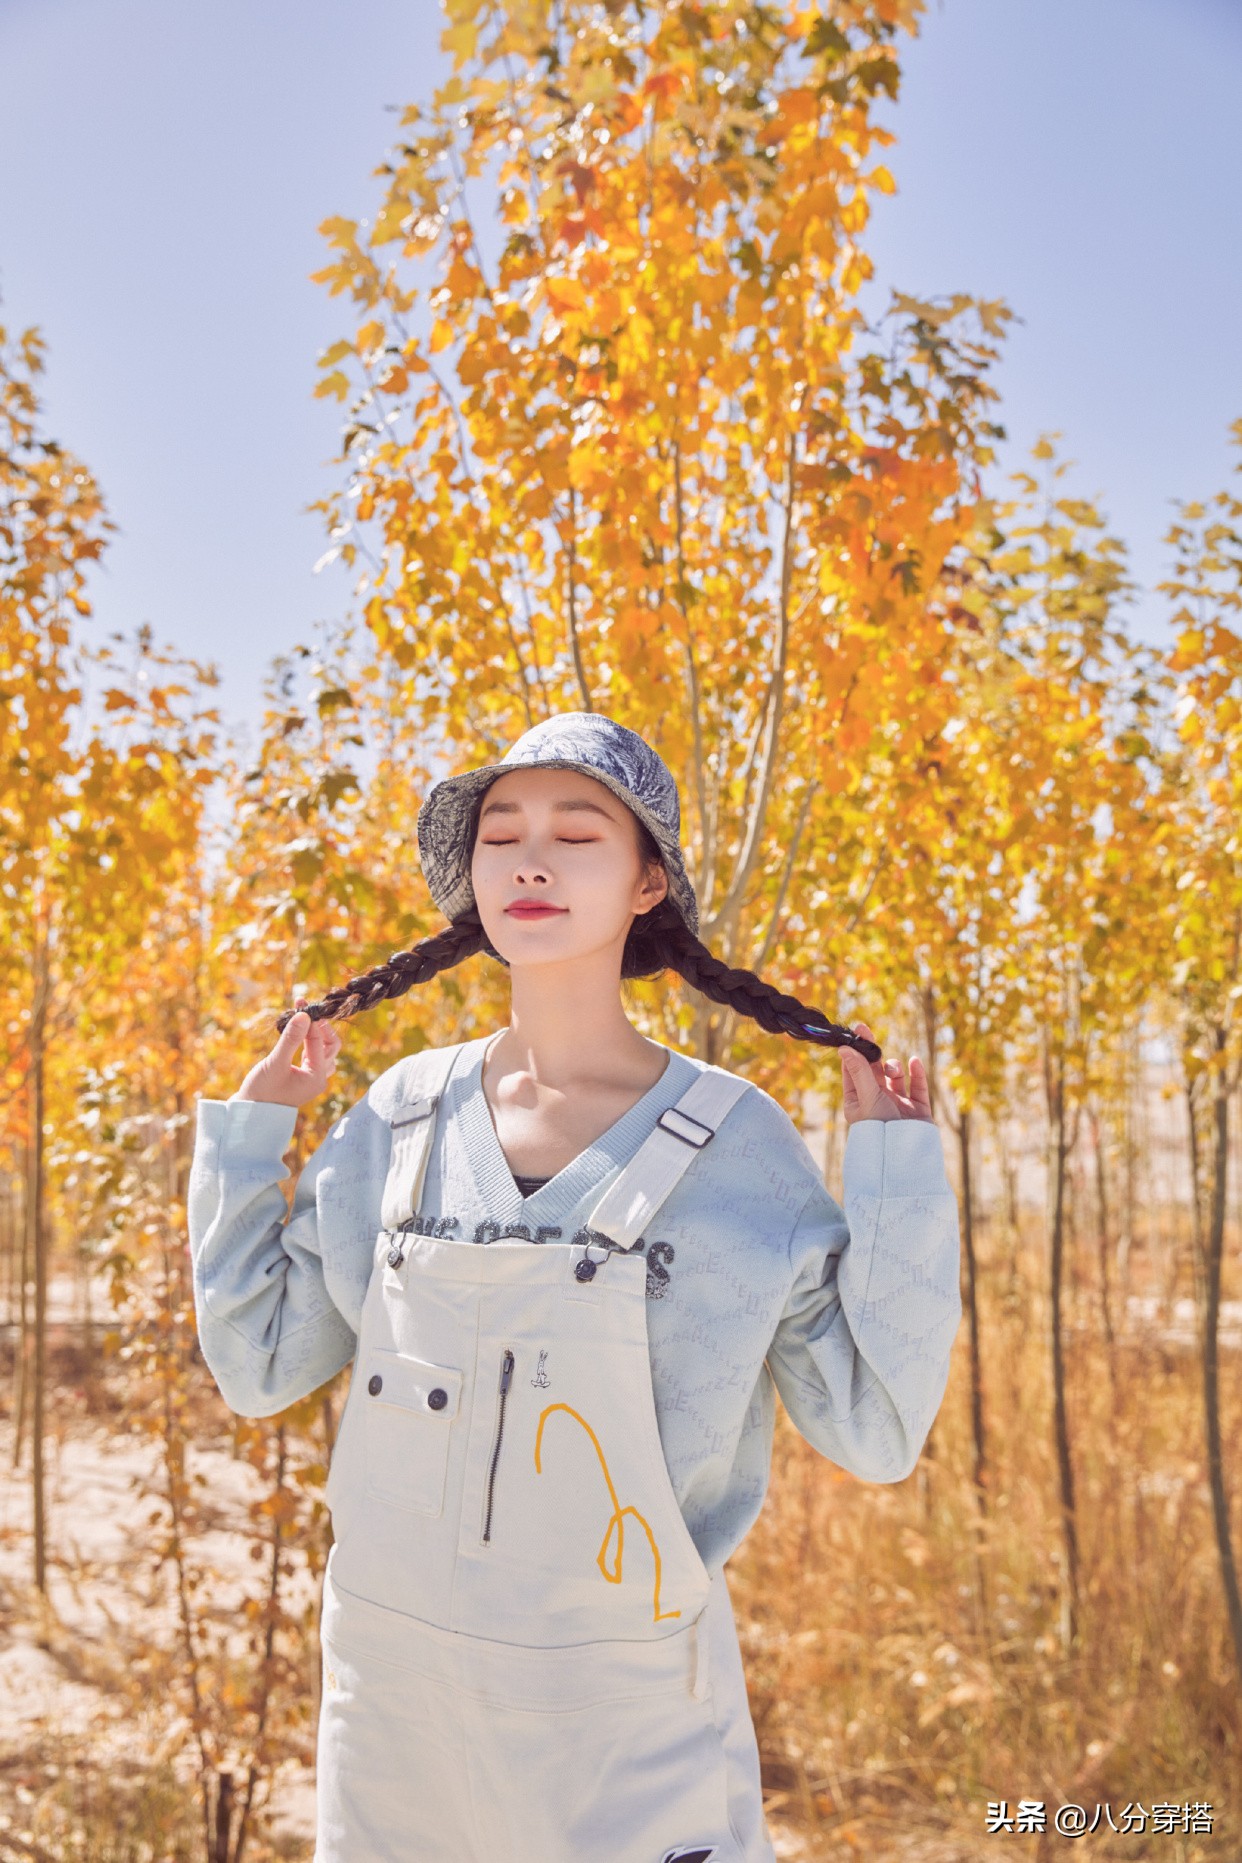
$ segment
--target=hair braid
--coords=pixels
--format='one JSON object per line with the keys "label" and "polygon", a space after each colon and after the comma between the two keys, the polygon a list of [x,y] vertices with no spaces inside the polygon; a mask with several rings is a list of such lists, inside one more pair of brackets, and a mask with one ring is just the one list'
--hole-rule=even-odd
{"label": "hair braid", "polygon": [[[635,917],[623,949],[620,979],[652,978],[671,968],[709,999],[757,1021],[764,1030],[821,1045],[853,1048],[871,1062],[881,1059],[881,1047],[767,983],[752,971],[729,966],[712,954],[690,930],[668,897],[646,914]],[[482,950],[508,967],[484,931],[476,903],[441,931],[417,943],[411,950],[393,954],[387,961],[328,990],[323,997],[306,1005],[311,1019],[346,1019],[402,994]],[[642,858],[648,863],[662,861],[658,847],[646,826],[635,816]],[[281,1032],[295,1011],[287,1008],[275,1020]],[[480,804],[480,796],[472,818],[471,847]]]}
{"label": "hair braid", "polygon": [[[306,1010],[312,1020],[349,1018],[386,1000],[400,996],[413,987],[456,965],[482,948],[490,948],[476,909],[414,946],[411,950],[394,954],[384,963],[329,989],[322,998],[308,1004]],[[296,1011],[287,1008],[276,1019],[276,1028],[281,1032]]]}
{"label": "hair braid", "polygon": [[878,1045],[831,1021],[823,1012],[802,1004],[799,999],[776,988],[748,969],[731,967],[715,956],[689,929],[674,906],[667,899],[642,918],[636,920],[630,937],[634,947],[631,965],[629,944],[621,972],[623,978],[655,975],[669,967],[709,999],[757,1021],[764,1030],[820,1045],[852,1047],[870,1061],[878,1060],[882,1052]]}

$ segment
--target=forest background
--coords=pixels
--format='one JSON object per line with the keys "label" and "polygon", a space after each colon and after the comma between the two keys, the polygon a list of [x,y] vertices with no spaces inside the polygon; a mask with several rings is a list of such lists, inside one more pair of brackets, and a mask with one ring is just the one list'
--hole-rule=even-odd
{"label": "forest background", "polygon": [[[369,220],[328,217],[320,282],[341,310],[316,393],[341,407],[338,485],[319,503],[326,557],[350,571],[350,610],[273,666],[258,742],[242,754],[217,706],[215,669],[135,631],[93,629],[91,586],[115,528],[99,484],[43,414],[39,330],[0,332],[0,1311],[7,1319],[0,1606],[19,1708],[0,1752],[0,1856],[309,1857],[305,1811],[317,1702],[316,1598],[329,1539],[321,1492],[348,1374],[273,1420],[234,1419],[197,1354],[184,1225],[196,1095],[227,1096],[297,989],[316,993],[436,929],[411,830],[431,774],[488,759],[549,710],[598,708],[644,731],[677,774],[707,946],[843,1020],[864,1014],[891,1054],[923,1054],[962,1216],[964,1321],[947,1398],[917,1471],[891,1487],[855,1483],[779,1423],[768,1507],[730,1567],[773,1830],[786,1857],[977,1857],[1009,1842],[1052,1855],[1057,1808],[1082,1805],[1097,1856],[1226,1855],[1239,1810],[1238,1304],[1242,503],[1227,489],[1180,503],[1167,535],[1167,640],[1142,642],[1127,629],[1127,550],[1092,501],[1069,495],[1053,438],[999,488],[997,363],[1013,313],[1003,299],[893,297],[883,317],[862,318],[869,202],[896,185],[876,104],[895,98],[919,0],[820,5],[452,0],[442,8],[453,76],[401,113]],[[626,986],[640,1027],[749,1076],[796,1112],[836,1182],[843,1134],[834,1075],[812,1045],[790,1045],[662,980]],[[402,1052],[468,1038],[505,1017],[501,971],[481,957],[350,1028],[335,1087],[298,1122],[291,1174],[338,1115]],[[486,184],[497,259],[466,199],[466,180]]]}

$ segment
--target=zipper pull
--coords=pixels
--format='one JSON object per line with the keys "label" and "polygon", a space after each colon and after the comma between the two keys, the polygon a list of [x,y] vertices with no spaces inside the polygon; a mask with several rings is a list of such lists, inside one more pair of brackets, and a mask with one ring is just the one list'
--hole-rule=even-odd
{"label": "zipper pull", "polygon": [[514,1355],[511,1350],[506,1349],[502,1363],[502,1368],[499,1389],[500,1394],[505,1394],[509,1387],[514,1365]]}

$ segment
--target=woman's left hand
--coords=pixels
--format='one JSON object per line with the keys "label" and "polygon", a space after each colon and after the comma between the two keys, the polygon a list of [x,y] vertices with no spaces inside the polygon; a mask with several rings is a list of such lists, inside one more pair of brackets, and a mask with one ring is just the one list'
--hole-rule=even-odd
{"label": "woman's left hand", "polygon": [[[847,1125],[870,1119],[886,1120],[911,1119],[933,1122],[926,1071],[920,1057],[911,1056],[909,1096],[905,1094],[905,1081],[901,1063],[895,1060],[868,1062],[855,1050],[843,1047],[840,1051],[843,1071],[844,1114]],[[853,1032],[871,1040],[875,1039],[866,1023],[852,1024]]]}

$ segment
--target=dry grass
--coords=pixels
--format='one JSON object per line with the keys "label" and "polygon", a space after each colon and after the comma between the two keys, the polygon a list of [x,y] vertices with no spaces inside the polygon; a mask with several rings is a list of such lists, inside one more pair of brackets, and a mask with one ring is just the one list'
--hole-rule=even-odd
{"label": "dry grass", "polygon": [[[814,1860],[860,1850],[870,1857],[994,1857],[1003,1836],[986,1832],[988,1803],[1043,1800],[1049,1818],[1063,1805],[1108,1806],[1119,1826],[1127,1805],[1210,1803],[1211,1832],[1108,1830],[1106,1812],[1089,1838],[1045,1837],[1041,1857],[1084,1844],[1098,1858],[1242,1856],[1238,1676],[1227,1627],[1206,1482],[1199,1363],[1195,1352],[1136,1335],[1109,1348],[1087,1320],[1071,1337],[1068,1393],[1079,1544],[1081,1602],[1076,1644],[1067,1649],[1063,1539],[1058,1514],[1046,1311],[1034,1287],[1021,1284],[983,1302],[985,1417],[994,1487],[986,1515],[973,1495],[966,1326],[958,1337],[949,1392],[918,1470],[898,1485],[860,1484],[814,1454],[779,1413],[771,1489],[765,1511],[729,1568],[771,1804],[796,1821]],[[1225,1444],[1239,1441],[1237,1353],[1225,1354]],[[1012,1835],[1035,1855],[1036,1838]]]}

